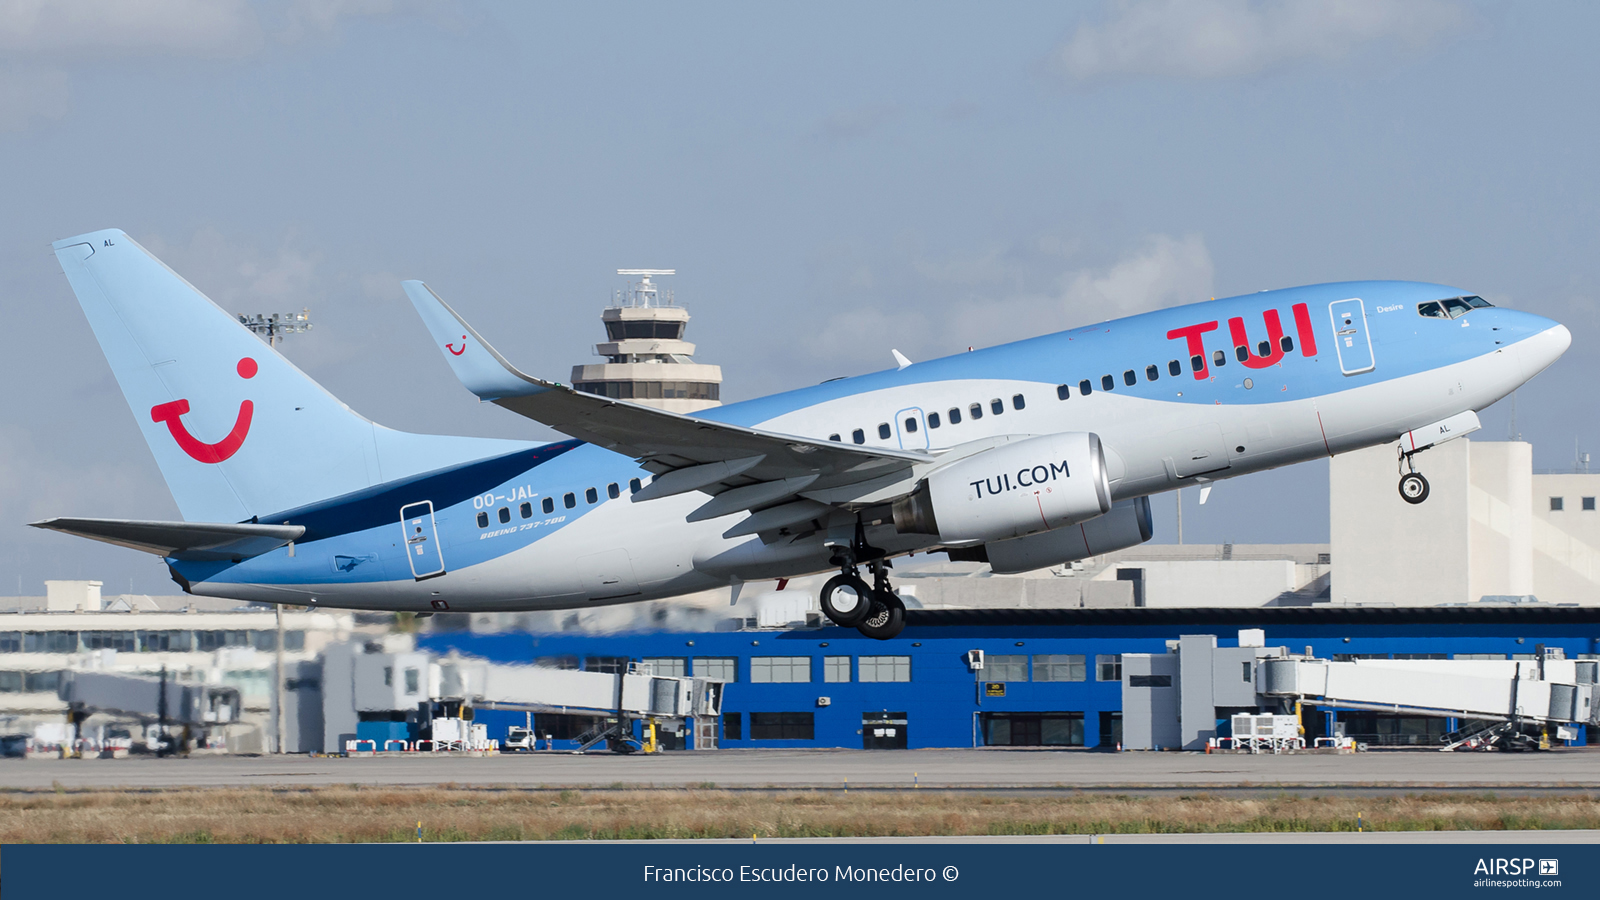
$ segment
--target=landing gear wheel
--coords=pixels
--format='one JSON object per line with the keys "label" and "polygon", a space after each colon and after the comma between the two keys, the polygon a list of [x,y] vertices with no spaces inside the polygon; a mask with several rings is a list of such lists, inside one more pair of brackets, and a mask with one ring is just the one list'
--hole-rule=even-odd
{"label": "landing gear wheel", "polygon": [[829,619],[841,627],[856,627],[869,617],[873,606],[872,593],[865,582],[854,574],[842,573],[827,581],[820,592],[820,607]]}
{"label": "landing gear wheel", "polygon": [[871,610],[865,619],[856,626],[864,636],[879,640],[889,640],[897,636],[904,628],[905,608],[900,598],[891,592],[873,592]]}
{"label": "landing gear wheel", "polygon": [[1399,482],[1398,489],[1402,498],[1409,504],[1419,504],[1426,500],[1430,493],[1430,486],[1425,477],[1420,474],[1413,472],[1402,476]]}

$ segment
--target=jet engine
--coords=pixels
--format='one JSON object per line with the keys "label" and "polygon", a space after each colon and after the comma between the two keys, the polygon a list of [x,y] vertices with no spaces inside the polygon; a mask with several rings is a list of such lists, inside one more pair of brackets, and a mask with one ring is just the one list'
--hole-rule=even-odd
{"label": "jet engine", "polygon": [[[1108,514],[1077,525],[1024,537],[990,543],[981,548],[985,555],[977,561],[987,561],[994,573],[1013,574],[1065,563],[1135,546],[1149,540],[1153,533],[1149,501],[1145,496],[1116,503]],[[975,555],[952,550],[951,558],[973,559]]]}
{"label": "jet engine", "polygon": [[1097,434],[1075,432],[1041,436],[999,446],[958,460],[930,472],[915,492],[894,502],[891,510],[897,532],[936,535],[943,541],[953,543],[1002,541],[1092,520],[1113,508],[1103,451]]}

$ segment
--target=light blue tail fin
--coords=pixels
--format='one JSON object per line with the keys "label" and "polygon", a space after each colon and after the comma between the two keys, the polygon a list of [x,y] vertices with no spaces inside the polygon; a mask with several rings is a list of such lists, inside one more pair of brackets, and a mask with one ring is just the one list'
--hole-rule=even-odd
{"label": "light blue tail fin", "polygon": [[55,242],[54,250],[185,519],[192,521],[238,522],[319,501],[388,481],[527,446],[517,442],[409,434],[383,428],[356,414],[120,230],[105,230]]}

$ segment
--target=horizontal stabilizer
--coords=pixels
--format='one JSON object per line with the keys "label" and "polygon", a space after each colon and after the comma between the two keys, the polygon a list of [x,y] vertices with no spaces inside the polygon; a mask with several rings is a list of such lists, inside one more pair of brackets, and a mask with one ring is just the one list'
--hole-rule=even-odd
{"label": "horizontal stabilizer", "polygon": [[79,518],[51,518],[30,525],[168,557],[193,561],[236,560],[260,555],[287,545],[305,533],[304,526],[224,523],[203,523]]}

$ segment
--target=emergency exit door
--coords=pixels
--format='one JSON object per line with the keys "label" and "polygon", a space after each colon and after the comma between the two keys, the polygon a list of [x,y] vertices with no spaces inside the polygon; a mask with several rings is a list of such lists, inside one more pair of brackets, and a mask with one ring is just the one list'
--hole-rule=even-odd
{"label": "emergency exit door", "polygon": [[420,580],[445,574],[445,567],[437,535],[433,507],[430,500],[404,506],[400,511],[407,558],[415,579]]}
{"label": "emergency exit door", "polygon": [[1335,336],[1335,344],[1342,373],[1346,375],[1360,374],[1375,369],[1375,362],[1362,299],[1353,298],[1330,303],[1330,310]]}

